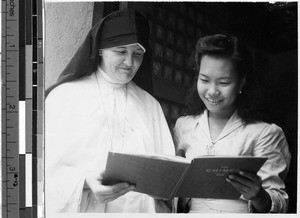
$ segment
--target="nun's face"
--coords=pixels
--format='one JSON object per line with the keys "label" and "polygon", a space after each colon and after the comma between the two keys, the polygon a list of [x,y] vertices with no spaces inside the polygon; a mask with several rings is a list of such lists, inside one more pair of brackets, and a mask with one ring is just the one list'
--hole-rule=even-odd
{"label": "nun's face", "polygon": [[133,44],[135,45],[130,45],[115,47],[104,49],[102,49],[102,57],[100,65],[101,69],[115,82],[124,84],[132,80],[140,66],[142,62],[144,54],[143,49],[137,44]]}

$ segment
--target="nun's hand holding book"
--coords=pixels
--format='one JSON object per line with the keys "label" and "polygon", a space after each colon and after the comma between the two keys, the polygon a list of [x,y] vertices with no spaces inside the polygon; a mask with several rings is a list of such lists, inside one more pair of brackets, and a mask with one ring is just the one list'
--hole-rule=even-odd
{"label": "nun's hand holding book", "polygon": [[85,181],[84,188],[90,188],[93,193],[96,200],[102,203],[106,203],[114,200],[125,194],[130,191],[134,190],[135,186],[129,184],[125,182],[115,184],[110,186],[104,185],[102,183],[102,173],[99,175],[92,173],[88,173],[86,176]]}

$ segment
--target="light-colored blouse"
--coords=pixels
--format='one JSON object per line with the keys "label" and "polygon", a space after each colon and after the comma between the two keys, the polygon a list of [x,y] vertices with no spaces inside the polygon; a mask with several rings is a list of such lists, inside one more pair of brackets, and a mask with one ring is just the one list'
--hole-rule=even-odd
{"label": "light-colored blouse", "polygon": [[[203,113],[198,116],[185,116],[178,119],[174,128],[174,138],[177,149],[183,149],[187,158],[194,158],[203,155],[229,155],[240,156],[244,155],[257,156],[265,156],[269,158],[258,173],[262,180],[262,186],[267,191],[271,198],[272,204],[270,212],[286,212],[288,208],[288,196],[285,190],[284,180],[288,171],[291,157],[286,139],[281,128],[274,124],[269,124],[262,122],[258,122],[254,124],[244,125],[241,119],[235,111],[216,140],[212,141],[210,135],[207,109]],[[238,200],[212,199],[191,199],[191,212],[212,212],[221,213],[252,212],[251,202],[241,196]]]}
{"label": "light-colored blouse", "polygon": [[175,149],[169,129],[160,105],[152,96],[132,82],[123,85],[112,83],[104,72],[99,68],[97,72],[81,80],[63,84],[55,88],[48,96],[46,100],[45,117],[45,187],[46,209],[47,213],[74,212],[158,212],[167,211],[164,204],[147,195],[131,191],[115,200],[105,204],[95,201],[91,190],[83,190],[87,172],[98,175],[105,170],[108,151],[146,154],[144,153],[175,155]]}

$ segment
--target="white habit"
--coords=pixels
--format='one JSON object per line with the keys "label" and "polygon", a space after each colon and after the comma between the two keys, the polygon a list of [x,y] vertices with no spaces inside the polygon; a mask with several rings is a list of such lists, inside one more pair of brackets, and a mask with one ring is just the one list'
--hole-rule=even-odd
{"label": "white habit", "polygon": [[45,167],[46,209],[47,213],[52,212],[158,212],[165,209],[160,203],[147,195],[131,191],[123,196],[111,202],[104,204],[97,202],[93,199],[91,191],[83,191],[86,172],[99,174],[105,170],[108,151],[135,153],[165,154],[175,155],[174,146],[170,132],[160,105],[152,96],[137,86],[134,82],[130,82],[126,85],[113,84],[105,73],[100,69],[95,73],[81,80],[62,84],[55,88],[48,96],[46,100],[45,121]]}

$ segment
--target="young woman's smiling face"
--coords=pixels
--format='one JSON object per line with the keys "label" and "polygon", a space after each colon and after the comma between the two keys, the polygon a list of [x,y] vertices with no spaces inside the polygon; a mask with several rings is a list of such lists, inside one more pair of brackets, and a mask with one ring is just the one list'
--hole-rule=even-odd
{"label": "young woman's smiling face", "polygon": [[123,84],[128,82],[132,80],[140,66],[142,62],[144,54],[144,50],[137,44],[130,45],[124,46],[114,47],[101,50],[102,51],[100,67],[114,82]]}
{"label": "young woman's smiling face", "polygon": [[210,113],[220,116],[230,116],[235,111],[236,107],[236,98],[244,83],[244,79],[239,80],[231,60],[226,58],[221,58],[213,56],[204,55],[201,61],[198,79],[197,85],[198,93],[201,99]]}

